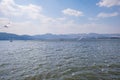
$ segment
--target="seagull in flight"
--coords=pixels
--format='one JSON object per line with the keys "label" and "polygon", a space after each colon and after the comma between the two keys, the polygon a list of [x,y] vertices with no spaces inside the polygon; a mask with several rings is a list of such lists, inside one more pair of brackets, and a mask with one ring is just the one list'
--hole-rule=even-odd
{"label": "seagull in flight", "polygon": [[5,28],[9,28],[9,26],[7,26],[11,23],[9,22],[8,24],[3,26]]}
{"label": "seagull in flight", "polygon": [[8,23],[1,26],[0,25],[0,29],[5,28],[9,28],[11,23],[9,21]]}
{"label": "seagull in flight", "polygon": [[8,25],[4,25],[3,27],[8,28]]}

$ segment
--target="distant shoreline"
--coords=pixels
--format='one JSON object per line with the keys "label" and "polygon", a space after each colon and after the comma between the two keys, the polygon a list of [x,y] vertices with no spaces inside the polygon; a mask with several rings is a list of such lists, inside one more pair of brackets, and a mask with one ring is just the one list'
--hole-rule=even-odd
{"label": "distant shoreline", "polygon": [[95,33],[83,34],[69,34],[65,35],[61,34],[63,35],[50,34],[36,35],[32,36],[28,35],[19,35],[15,34],[7,33],[0,32],[0,40],[38,40],[45,41],[43,40],[51,41],[49,40],[55,41],[53,40],[62,41],[74,41],[87,40],[91,40],[106,39],[120,39],[120,34],[99,34]]}

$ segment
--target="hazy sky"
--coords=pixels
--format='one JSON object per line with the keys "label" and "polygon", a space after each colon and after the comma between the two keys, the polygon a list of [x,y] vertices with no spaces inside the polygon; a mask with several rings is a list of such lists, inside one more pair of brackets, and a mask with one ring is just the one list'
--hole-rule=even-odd
{"label": "hazy sky", "polygon": [[[40,34],[50,33],[59,34],[80,33],[120,33],[120,0],[0,0],[0,32],[6,32],[20,34],[31,34],[29,35]],[[10,27],[6,28],[4,27],[4,25],[8,25]]]}

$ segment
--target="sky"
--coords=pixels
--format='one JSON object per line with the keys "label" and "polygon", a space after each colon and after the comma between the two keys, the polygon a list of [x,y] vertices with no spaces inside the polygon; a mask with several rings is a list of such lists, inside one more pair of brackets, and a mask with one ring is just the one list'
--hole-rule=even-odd
{"label": "sky", "polygon": [[[56,34],[69,34],[88,33],[92,33],[109,34],[120,33],[120,0],[0,0],[0,32],[5,32],[10,33],[21,34],[19,35],[26,34],[30,35],[43,34],[49,33]],[[9,27],[8,28],[3,26],[7,25]]]}

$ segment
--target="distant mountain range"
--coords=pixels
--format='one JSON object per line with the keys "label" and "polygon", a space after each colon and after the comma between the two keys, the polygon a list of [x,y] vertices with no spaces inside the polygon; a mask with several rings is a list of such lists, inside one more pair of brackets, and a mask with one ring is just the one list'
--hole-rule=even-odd
{"label": "distant mountain range", "polygon": [[10,33],[8,33],[0,32],[0,40],[79,40],[94,39],[120,39],[120,34],[99,34],[95,33],[83,34],[64,34],[66,35],[62,34],[63,35],[50,34],[36,35],[32,36],[28,35],[18,35]]}

